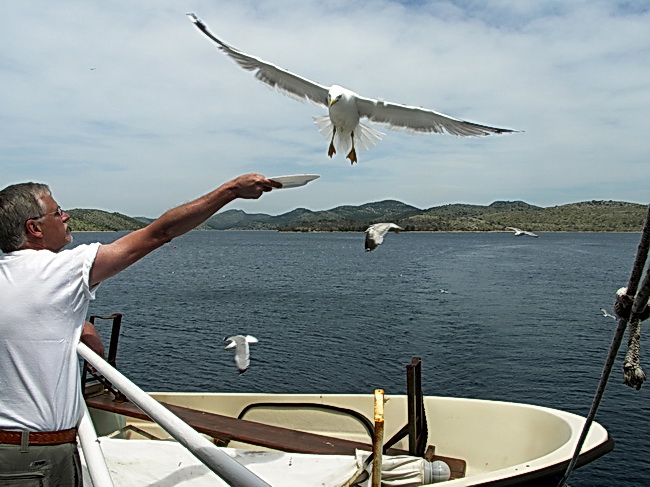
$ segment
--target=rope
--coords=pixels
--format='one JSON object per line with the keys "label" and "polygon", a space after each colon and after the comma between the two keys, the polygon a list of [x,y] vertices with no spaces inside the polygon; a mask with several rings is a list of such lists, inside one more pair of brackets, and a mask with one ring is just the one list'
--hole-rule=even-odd
{"label": "rope", "polygon": [[627,386],[634,387],[639,390],[646,379],[646,375],[640,364],[640,348],[641,322],[648,317],[648,298],[650,294],[650,272],[648,272],[640,290],[634,300],[630,315],[629,330],[628,349],[623,367],[624,371],[624,381]]}
{"label": "rope", "polygon": [[623,366],[624,376],[624,383],[639,390],[646,379],[646,375],[640,364],[640,347],[641,325],[640,321],[630,321],[628,329],[629,331],[628,348]]}
{"label": "rope", "polygon": [[[602,399],[619,349],[628,323],[630,323],[630,337],[628,341],[628,350],[624,366],[624,375],[626,384],[634,387],[638,390],[645,379],[645,374],[641,368],[639,359],[640,341],[640,324],[643,319],[647,318],[649,313],[647,305],[650,294],[650,271],[647,272],[641,290],[636,293],[644,269],[650,247],[650,205],[648,212],[627,288],[620,288],[616,294],[615,312],[619,317],[619,322],[615,331],[595,395],[572,458],[558,487],[564,487],[574,469],[590,428]],[[630,380],[628,384],[628,375]]]}

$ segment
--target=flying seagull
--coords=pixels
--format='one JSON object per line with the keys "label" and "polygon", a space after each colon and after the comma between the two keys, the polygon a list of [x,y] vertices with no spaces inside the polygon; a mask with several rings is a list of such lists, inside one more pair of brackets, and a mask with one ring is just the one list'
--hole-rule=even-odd
{"label": "flying seagull", "polygon": [[243,374],[248,369],[250,362],[250,358],[249,343],[257,343],[258,339],[250,335],[236,335],[224,338],[224,341],[230,341],[230,343],[224,348],[225,350],[235,348],[235,362],[240,374]]}
{"label": "flying seagull", "polygon": [[462,120],[428,109],[387,102],[381,100],[364,97],[338,85],[326,86],[295,74],[259,58],[245,53],[225,43],[213,35],[195,14],[187,13],[188,17],[205,35],[218,44],[218,48],[231,58],[245,70],[254,71],[257,79],[290,97],[303,102],[307,99],[316,104],[326,106],[330,115],[313,117],[321,134],[330,141],[328,156],[332,157],[338,150],[346,154],[352,164],[357,161],[356,148],[369,149],[379,141],[384,134],[374,129],[360,123],[360,118],[366,118],[376,123],[383,124],[394,130],[403,130],[416,133],[446,133],[457,136],[483,136],[494,134],[516,132],[515,130],[492,127]]}
{"label": "flying seagull", "polygon": [[403,228],[393,223],[377,223],[372,225],[365,230],[366,235],[365,242],[365,251],[372,251],[383,242],[384,237],[388,231],[393,231],[398,232],[403,229]]}
{"label": "flying seagull", "polygon": [[525,231],[515,227],[505,227],[506,230],[510,230],[514,232],[514,236],[520,236],[525,235],[534,237],[538,237],[540,236],[536,234],[528,231]]}
{"label": "flying seagull", "polygon": [[613,315],[603,308],[600,308],[601,312],[602,312],[604,317],[608,317],[613,319],[617,319],[616,316]]}

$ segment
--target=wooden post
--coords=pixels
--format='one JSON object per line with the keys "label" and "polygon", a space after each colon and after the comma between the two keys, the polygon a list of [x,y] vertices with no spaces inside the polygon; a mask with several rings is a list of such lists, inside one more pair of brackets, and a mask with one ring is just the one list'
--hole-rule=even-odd
{"label": "wooden post", "polygon": [[376,389],[374,393],[374,411],[375,433],[373,441],[373,457],[372,480],[372,487],[380,487],[381,483],[383,438],[384,434],[384,390],[380,389]]}
{"label": "wooden post", "polygon": [[422,457],[426,449],[426,443],[428,439],[428,430],[427,426],[423,400],[421,378],[421,361],[420,357],[413,357],[411,364],[406,366],[407,372],[407,395],[408,415],[409,455]]}

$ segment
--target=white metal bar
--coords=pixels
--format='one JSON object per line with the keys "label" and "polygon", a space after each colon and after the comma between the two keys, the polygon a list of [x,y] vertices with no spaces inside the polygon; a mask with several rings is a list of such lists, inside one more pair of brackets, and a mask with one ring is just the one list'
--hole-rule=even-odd
{"label": "white metal bar", "polygon": [[80,342],[77,347],[78,353],[117,388],[174,438],[186,448],[212,471],[233,487],[272,487],[245,467],[229,456],[159,403],[126,377],[97,355],[84,344]]}
{"label": "white metal bar", "polygon": [[78,427],[78,437],[80,441],[87,467],[92,481],[93,487],[113,487],[113,482],[96,434],[95,429],[86,406],[84,403],[84,413]]}

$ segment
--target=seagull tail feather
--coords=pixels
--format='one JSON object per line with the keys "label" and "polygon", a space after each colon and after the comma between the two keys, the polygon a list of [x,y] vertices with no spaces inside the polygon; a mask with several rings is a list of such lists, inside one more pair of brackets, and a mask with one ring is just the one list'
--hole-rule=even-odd
{"label": "seagull tail feather", "polygon": [[349,133],[345,134],[340,131],[334,132],[334,126],[331,121],[329,116],[314,116],[314,122],[318,127],[319,131],[326,139],[331,140],[333,135],[334,135],[333,143],[337,153],[344,154],[348,154],[352,147]]}
{"label": "seagull tail feather", "polygon": [[319,131],[326,139],[330,140],[332,136],[333,132],[333,125],[331,122],[330,117],[326,115],[327,116],[313,116],[314,122],[317,126]]}
{"label": "seagull tail feather", "polygon": [[354,135],[355,141],[355,147],[359,148],[363,150],[368,150],[376,145],[382,138],[385,134],[372,128],[360,123]]}
{"label": "seagull tail feather", "polygon": [[[354,132],[354,144],[356,149],[367,150],[376,145],[382,138],[385,134],[363,124],[359,124],[357,129]],[[314,122],[317,126],[320,132],[326,139],[331,140],[334,133],[334,127],[328,115],[323,116],[313,116]],[[344,133],[337,131],[334,137],[334,144],[337,152],[343,154],[348,154],[352,147],[349,133]]]}

